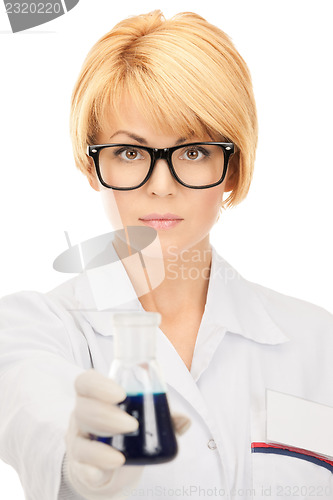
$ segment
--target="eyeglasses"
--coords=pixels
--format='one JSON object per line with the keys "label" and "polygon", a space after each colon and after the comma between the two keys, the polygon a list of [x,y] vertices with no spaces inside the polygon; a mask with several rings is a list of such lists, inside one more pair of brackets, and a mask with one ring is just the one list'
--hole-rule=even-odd
{"label": "eyeglasses", "polygon": [[176,181],[186,187],[194,189],[202,189],[214,187],[222,183],[226,175],[229,158],[234,152],[234,144],[230,142],[196,142],[168,148],[160,149],[128,144],[116,144],[88,145],[87,150],[87,155],[93,158],[98,178],[103,186],[117,190],[132,190],[143,186],[151,176],[156,162],[161,159],[166,160],[171,174]]}

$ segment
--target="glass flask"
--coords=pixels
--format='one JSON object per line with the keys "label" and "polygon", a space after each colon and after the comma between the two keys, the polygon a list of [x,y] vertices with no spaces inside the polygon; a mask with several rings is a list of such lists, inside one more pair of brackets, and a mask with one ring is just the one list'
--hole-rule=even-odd
{"label": "glass flask", "polygon": [[118,434],[111,437],[97,437],[98,440],[112,446],[122,452],[126,458],[125,465],[144,465],[159,464],[170,461],[177,455],[178,449],[174,428],[167,399],[166,386],[156,359],[156,341],[157,329],[161,319],[160,314],[155,312],[126,312],[113,314],[114,340],[114,359],[111,365],[109,376],[126,390],[127,398],[117,406],[139,420],[139,427],[137,431],[125,434]]}

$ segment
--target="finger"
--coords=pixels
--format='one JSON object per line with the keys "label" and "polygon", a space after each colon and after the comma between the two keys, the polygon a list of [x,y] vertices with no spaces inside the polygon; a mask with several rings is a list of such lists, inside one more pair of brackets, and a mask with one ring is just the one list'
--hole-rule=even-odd
{"label": "finger", "polygon": [[126,392],[122,387],[113,380],[92,369],[80,374],[75,381],[75,388],[78,395],[100,400],[110,403],[116,404],[122,401],[126,398]]}
{"label": "finger", "polygon": [[122,466],[125,462],[125,455],[111,446],[100,442],[91,440],[78,436],[72,446],[71,455],[74,460],[78,462],[88,464],[99,469],[108,470]]}
{"label": "finger", "polygon": [[84,434],[89,433],[95,434],[99,436],[111,436],[115,434],[129,433],[137,430],[139,425],[138,420],[122,410],[117,406],[100,401],[79,396],[78,395],[74,412],[79,431]]}
{"label": "finger", "polygon": [[73,471],[75,475],[75,478],[79,478],[80,483],[91,490],[92,489],[98,489],[108,483],[114,474],[114,470],[103,470],[90,465],[85,463],[73,462],[72,467]]}
{"label": "finger", "polygon": [[[137,486],[142,476],[144,470],[144,466],[131,466],[121,467],[111,470],[103,470],[87,464],[77,462],[73,462],[72,470],[75,474],[75,478],[79,478],[80,483],[87,486],[91,492],[96,491],[96,496],[93,497],[89,496],[89,498],[99,499],[124,498],[123,494],[119,495],[122,489],[129,485],[133,488]],[[76,480],[78,492],[80,488],[85,499],[87,492],[82,490]]]}
{"label": "finger", "polygon": [[178,435],[181,435],[185,433],[191,425],[191,421],[186,415],[179,413],[172,413],[172,415],[171,415],[175,430]]}

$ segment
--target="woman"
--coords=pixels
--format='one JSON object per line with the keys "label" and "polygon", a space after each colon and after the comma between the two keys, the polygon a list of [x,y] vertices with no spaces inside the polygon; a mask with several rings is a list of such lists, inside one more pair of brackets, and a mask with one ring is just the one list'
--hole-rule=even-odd
{"label": "woman", "polygon": [[[98,41],[87,56],[72,95],[71,132],[76,163],[95,190],[100,191],[108,217],[115,228],[150,227],[157,231],[158,245],[144,260],[148,275],[129,263],[120,238],[114,242],[124,270],[121,280],[134,288],[137,296],[118,302],[119,275],[105,274],[101,295],[108,300],[99,308],[91,276],[84,273],[47,294],[24,292],[3,298],[1,305],[1,388],[3,404],[0,416],[0,456],[18,471],[28,499],[65,499],[158,498],[218,496],[226,498],[307,497],[333,498],[331,446],[321,439],[331,435],[324,417],[333,405],[331,358],[333,322],[329,312],[246,281],[210,247],[209,232],[219,216],[221,207],[238,204],[246,197],[251,181],[257,141],[257,118],[250,76],[246,65],[226,34],[193,13],[181,14],[166,21],[159,11],[125,20]],[[167,464],[142,467],[123,466],[124,456],[110,446],[90,440],[90,434],[105,435],[136,430],[137,422],[115,406],[124,398],[124,390],[107,377],[113,351],[111,315],[118,308],[161,312],[162,320],[158,338],[159,360],[166,378],[171,409],[182,416],[174,420],[180,432],[178,458]],[[143,277],[147,278],[148,289],[143,288]],[[162,261],[164,277],[160,279]]]}

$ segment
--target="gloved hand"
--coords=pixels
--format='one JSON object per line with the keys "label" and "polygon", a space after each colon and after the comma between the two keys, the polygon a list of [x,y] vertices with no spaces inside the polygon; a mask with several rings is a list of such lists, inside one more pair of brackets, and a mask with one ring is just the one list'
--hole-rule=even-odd
{"label": "gloved hand", "polygon": [[[129,490],[136,487],[142,474],[144,466],[131,466],[121,467],[125,461],[124,455],[113,447],[89,438],[89,434],[100,436],[111,436],[115,434],[134,432],[138,427],[138,421],[116,405],[126,399],[126,393],[123,388],[109,378],[94,370],[88,370],[76,378],[75,387],[77,395],[76,400],[76,405],[70,419],[69,427],[66,436],[66,455],[64,463],[66,479],[74,490],[88,500],[116,500],[126,498],[122,490]],[[172,414],[176,433],[181,434],[190,426],[190,421],[186,416],[179,414]]]}

